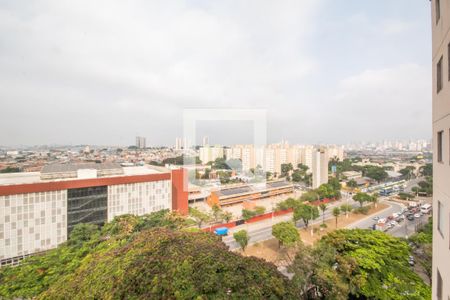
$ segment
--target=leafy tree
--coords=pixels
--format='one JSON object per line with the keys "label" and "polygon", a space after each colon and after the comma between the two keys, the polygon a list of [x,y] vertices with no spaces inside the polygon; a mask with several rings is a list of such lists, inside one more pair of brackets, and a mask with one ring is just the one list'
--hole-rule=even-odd
{"label": "leafy tree", "polygon": [[410,180],[412,176],[415,169],[415,167],[413,166],[408,166],[400,170],[399,171],[406,180]]}
{"label": "leafy tree", "polygon": [[272,299],[293,298],[288,282],[276,269],[274,265],[253,257],[245,257],[227,250],[217,237],[209,233],[175,232],[163,229],[150,229],[132,236],[125,242],[115,244],[113,239],[105,242],[114,244],[108,248],[96,251],[81,262],[81,266],[67,276],[62,277],[46,291],[39,295],[38,299],[203,299]]}
{"label": "leafy tree", "polygon": [[382,167],[372,166],[368,166],[364,168],[363,173],[366,176],[375,180],[379,183],[387,179],[388,178],[388,174],[387,173]]}
{"label": "leafy tree", "polygon": [[222,213],[222,219],[225,220],[226,223],[228,223],[232,220],[233,216],[231,212],[225,211],[223,212]]}
{"label": "leafy tree", "polygon": [[14,173],[21,172],[21,169],[16,167],[11,167],[9,166],[5,168],[0,170],[0,173]]}
{"label": "leafy tree", "polygon": [[310,175],[308,175],[307,170],[308,172],[308,168],[307,166],[302,164],[298,164],[297,169],[294,170],[292,174],[292,181],[297,182],[303,182],[307,184],[308,185],[310,185]]}
{"label": "leafy tree", "polygon": [[300,242],[296,256],[288,268],[289,272],[294,274],[292,278],[291,283],[296,292],[296,299],[328,299],[345,300],[349,298],[350,286],[347,279],[351,276],[350,272],[353,267],[350,260],[346,260],[336,254],[331,247],[325,247],[320,244],[314,247],[306,246]]}
{"label": "leafy tree", "polygon": [[340,207],[341,212],[346,214],[351,212],[353,209],[353,207],[351,205],[347,204],[342,204]]}
{"label": "leafy tree", "polygon": [[322,222],[324,225],[325,221],[325,212],[327,209],[327,204],[323,203],[322,202],[319,206],[319,207],[322,212]]}
{"label": "leafy tree", "polygon": [[218,222],[220,217],[221,217],[222,213],[222,209],[220,208],[218,204],[214,203],[216,204],[213,204],[212,208],[212,212],[214,219],[215,222]]}
{"label": "leafy tree", "polygon": [[218,157],[211,165],[212,169],[219,170],[227,170],[231,169],[227,163],[225,158]]}
{"label": "leafy tree", "polygon": [[424,181],[420,181],[418,184],[420,188],[419,192],[421,193],[425,193],[428,195],[432,195],[433,193],[433,184],[432,177],[426,177],[426,180]]}
{"label": "leafy tree", "polygon": [[432,279],[432,250],[433,228],[433,222],[432,217],[430,217],[428,223],[415,234],[410,237],[409,240],[413,245],[413,253],[418,263],[422,268],[424,272],[427,276],[430,284]]}
{"label": "leafy tree", "polygon": [[353,196],[353,200],[359,202],[361,208],[362,206],[363,208],[364,203],[373,201],[372,200],[372,198],[369,194],[365,193],[359,192]]}
{"label": "leafy tree", "polygon": [[358,187],[358,186],[357,182],[353,179],[352,179],[348,181],[347,184],[348,187],[353,189]]}
{"label": "leafy tree", "polygon": [[[321,247],[325,247],[336,254],[336,262],[338,265],[338,273],[346,278],[350,288],[350,294],[348,298],[353,299],[391,299],[395,300],[405,299],[405,294],[410,299],[431,299],[430,288],[426,286],[420,277],[408,265],[409,247],[404,241],[379,231],[375,231],[358,229],[353,230],[337,230],[323,237],[319,243]],[[340,269],[340,261],[350,262],[348,269]]]}
{"label": "leafy tree", "polygon": [[294,224],[291,222],[282,222],[276,224],[272,226],[272,234],[279,242],[279,247],[281,247],[281,245],[286,246],[291,246],[298,242],[300,238],[298,231]]}
{"label": "leafy tree", "polygon": [[241,230],[234,233],[233,232],[233,236],[236,241],[240,246],[243,252],[244,251],[245,253],[245,249],[247,246],[249,241],[249,237],[247,231],[245,230]]}
{"label": "leafy tree", "polygon": [[258,215],[264,214],[265,210],[266,210],[265,207],[259,206],[255,206],[253,210],[245,209],[242,210],[242,217],[244,220],[248,220]]}
{"label": "leafy tree", "polygon": [[206,213],[201,211],[198,209],[193,207],[189,207],[189,214],[195,221],[199,229],[202,225],[203,224],[210,221],[211,219],[210,215]]}
{"label": "leafy tree", "polygon": [[335,192],[336,190],[336,192],[341,190],[341,185],[339,179],[334,177],[331,177],[328,182],[328,184],[332,187]]}
{"label": "leafy tree", "polygon": [[287,176],[289,172],[293,170],[293,165],[290,163],[286,164],[281,164],[281,177],[285,177]]}
{"label": "leafy tree", "polygon": [[256,215],[254,211],[247,209],[242,209],[242,218],[246,221],[250,219]]}
{"label": "leafy tree", "polygon": [[377,208],[379,200],[379,194],[377,193],[375,193],[371,195],[371,201],[374,205],[375,208]]}
{"label": "leafy tree", "polygon": [[434,175],[433,174],[433,168],[431,163],[424,165],[419,168],[419,174],[425,177]]}
{"label": "leafy tree", "polygon": [[0,272],[0,298],[10,299],[15,298],[33,298],[44,292],[57,281],[74,274],[86,257],[105,251],[120,244],[126,244],[130,237],[142,231],[157,227],[177,230],[192,225],[186,217],[164,210],[139,217],[132,215],[123,215],[115,218],[100,229],[96,226],[91,224],[77,224],[70,234],[67,242],[60,245],[55,249],[47,251],[41,255],[32,256],[24,259],[20,265],[15,267],[1,267]]}
{"label": "leafy tree", "polygon": [[307,192],[302,194],[300,198],[300,200],[305,201],[312,202],[320,199],[318,192],[314,191],[309,191]]}
{"label": "leafy tree", "polygon": [[75,226],[70,234],[70,238],[67,242],[68,245],[73,246],[80,246],[84,244],[86,242],[92,239],[95,235],[99,234],[99,228],[97,225],[93,224],[77,224],[79,225]]}
{"label": "leafy tree", "polygon": [[319,216],[319,212],[318,207],[310,205],[302,204],[295,208],[294,209],[293,218],[294,222],[301,220],[304,222],[306,228],[308,228],[309,222],[318,218]]}
{"label": "leafy tree", "polygon": [[297,169],[293,171],[292,176],[292,181],[295,182],[301,182],[303,179],[304,178],[300,170]]}
{"label": "leafy tree", "polygon": [[281,210],[286,210],[291,208],[293,209],[298,206],[302,204],[302,201],[298,199],[295,199],[290,197],[290,198],[287,199],[278,203],[277,202],[276,210],[280,211]]}
{"label": "leafy tree", "polygon": [[332,211],[333,216],[335,217],[336,223],[336,227],[337,229],[338,219],[339,215],[340,217],[341,211],[339,207],[334,207]]}
{"label": "leafy tree", "polygon": [[256,215],[260,215],[265,213],[266,209],[265,207],[261,206],[258,206],[254,207],[255,216]]}

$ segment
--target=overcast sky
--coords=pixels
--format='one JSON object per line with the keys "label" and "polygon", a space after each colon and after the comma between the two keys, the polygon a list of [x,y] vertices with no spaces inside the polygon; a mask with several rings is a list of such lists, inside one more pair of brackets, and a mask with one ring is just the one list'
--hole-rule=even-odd
{"label": "overcast sky", "polygon": [[[174,145],[176,136],[181,136],[183,109],[204,108],[267,109],[268,142],[277,142],[284,138],[293,143],[344,143],[365,140],[429,138],[431,129],[431,63],[430,2],[422,0],[361,0],[225,1],[197,0],[175,1],[8,1],[0,0],[0,145],[72,144],[133,145],[135,135],[145,136],[149,145]],[[199,122],[199,134],[208,133],[212,143],[244,142],[252,127],[252,123],[232,124]]]}

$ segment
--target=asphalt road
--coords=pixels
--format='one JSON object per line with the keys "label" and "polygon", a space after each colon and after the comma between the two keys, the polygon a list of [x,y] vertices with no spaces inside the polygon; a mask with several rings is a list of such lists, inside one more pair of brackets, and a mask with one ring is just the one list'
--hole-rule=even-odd
{"label": "asphalt road", "polygon": [[418,186],[418,182],[426,180],[422,177],[418,177],[411,180],[406,183],[407,186],[406,187],[403,192],[410,193],[413,191],[411,189],[416,186]]}
{"label": "asphalt road", "polygon": [[[382,202],[391,206],[375,215],[372,215],[358,222],[348,226],[348,228],[358,228],[367,229],[377,222],[372,219],[376,216],[385,218],[397,212],[400,212],[405,206],[395,202],[390,201],[385,197],[380,197],[380,203]],[[250,237],[249,241],[249,245],[267,240],[273,238],[272,233],[272,222],[266,222],[260,226],[262,227],[249,229],[253,225],[242,225],[234,230],[239,230],[243,229],[248,231]],[[416,226],[421,223],[425,224],[428,220],[429,215],[425,215],[418,219],[411,221],[405,220],[397,226],[388,230],[387,233],[397,237],[403,237],[408,236],[415,232]],[[344,198],[337,203],[330,205],[325,213],[325,219],[329,219],[333,217],[332,212],[333,207],[348,203],[354,207],[354,208],[359,207],[359,203],[354,201],[350,198]],[[239,248],[239,246],[230,232],[229,236],[223,237],[223,241],[231,250]],[[419,182],[423,178],[417,178],[408,182],[405,190],[409,190]],[[322,223],[322,214],[320,210],[320,216],[312,224]],[[299,228],[303,228],[304,226],[303,222],[299,221],[296,226]],[[281,222],[286,220],[281,219],[277,219],[275,223]],[[286,216],[291,218],[292,214]]]}
{"label": "asphalt road", "polygon": [[375,223],[376,222],[372,219],[376,216],[378,216],[381,218],[385,218],[391,215],[396,212],[400,212],[402,210],[403,206],[397,203],[389,201],[383,201],[383,198],[379,201],[390,205],[390,207],[374,215],[371,215],[364,219],[348,226],[348,228],[356,228],[367,229]]}
{"label": "asphalt road", "polygon": [[[249,245],[267,240],[273,238],[272,233],[272,222],[266,222],[263,227],[249,230],[244,224],[238,229],[240,230],[242,229],[247,230],[250,237],[249,241]],[[239,248],[239,244],[235,241],[231,233],[227,236],[223,237],[223,242],[232,250]],[[332,211],[333,207],[342,205],[347,203],[347,199],[342,199],[342,200],[329,206],[328,207],[325,213],[325,220],[332,218]],[[320,215],[312,224],[322,223],[322,213],[320,210]],[[354,207],[359,207],[359,203],[349,199],[348,203]],[[300,220],[297,224],[297,228],[303,228],[304,226],[303,222]],[[276,223],[280,222],[285,220],[278,220]],[[289,215],[292,217],[292,214]]]}
{"label": "asphalt road", "polygon": [[[386,233],[396,237],[408,237],[416,232],[416,227],[422,224],[426,224],[430,215],[424,215],[419,218],[415,218],[412,222],[406,219],[393,228],[387,230]],[[370,227],[377,222],[373,218],[378,215],[381,218],[385,218],[393,214],[393,213],[400,212],[404,206],[395,202],[389,201],[384,202],[391,206],[391,207],[387,209],[376,215],[372,215],[365,219],[349,226],[349,228],[357,228],[366,229]]]}

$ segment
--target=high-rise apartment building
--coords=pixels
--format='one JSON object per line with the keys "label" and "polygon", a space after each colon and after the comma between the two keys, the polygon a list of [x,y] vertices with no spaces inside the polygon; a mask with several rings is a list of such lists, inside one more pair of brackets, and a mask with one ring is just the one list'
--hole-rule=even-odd
{"label": "high-rise apartment building", "polygon": [[175,150],[181,150],[183,147],[183,142],[182,138],[178,138],[178,136],[175,141]]}
{"label": "high-rise apartment building", "polygon": [[200,147],[199,152],[199,158],[203,164],[207,164],[209,162],[214,161],[218,158],[223,158],[224,156],[224,151],[223,147],[219,146],[208,146],[208,145],[204,147]]}
{"label": "high-rise apartment building", "polygon": [[433,75],[433,117],[433,211],[433,285],[432,289],[433,299],[444,300],[450,299],[450,186],[449,182],[450,176],[450,0],[431,0],[432,16],[432,53]]}
{"label": "high-rise apartment building", "polygon": [[315,149],[313,153],[312,176],[312,188],[317,188],[321,185],[327,183],[328,183],[328,154],[326,149]]}
{"label": "high-rise apartment building", "polygon": [[136,147],[139,149],[145,149],[146,147],[146,138],[144,137],[137,136],[136,139]]}
{"label": "high-rise apartment building", "polygon": [[204,136],[202,140],[202,146],[204,147],[208,145],[209,145],[209,140],[208,136]]}

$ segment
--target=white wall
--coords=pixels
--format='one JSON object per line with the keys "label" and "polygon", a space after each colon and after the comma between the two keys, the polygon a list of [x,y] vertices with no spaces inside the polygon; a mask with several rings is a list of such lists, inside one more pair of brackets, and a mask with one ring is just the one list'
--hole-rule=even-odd
{"label": "white wall", "polygon": [[161,180],[161,181],[138,183],[116,185],[108,186],[108,221],[110,221],[116,216],[127,214],[141,215],[146,214],[164,209],[172,209],[172,201],[171,180]]}
{"label": "white wall", "polygon": [[67,191],[60,191],[37,193],[22,194],[7,196],[0,196],[0,260],[29,254],[54,248],[59,244],[67,240]]}

